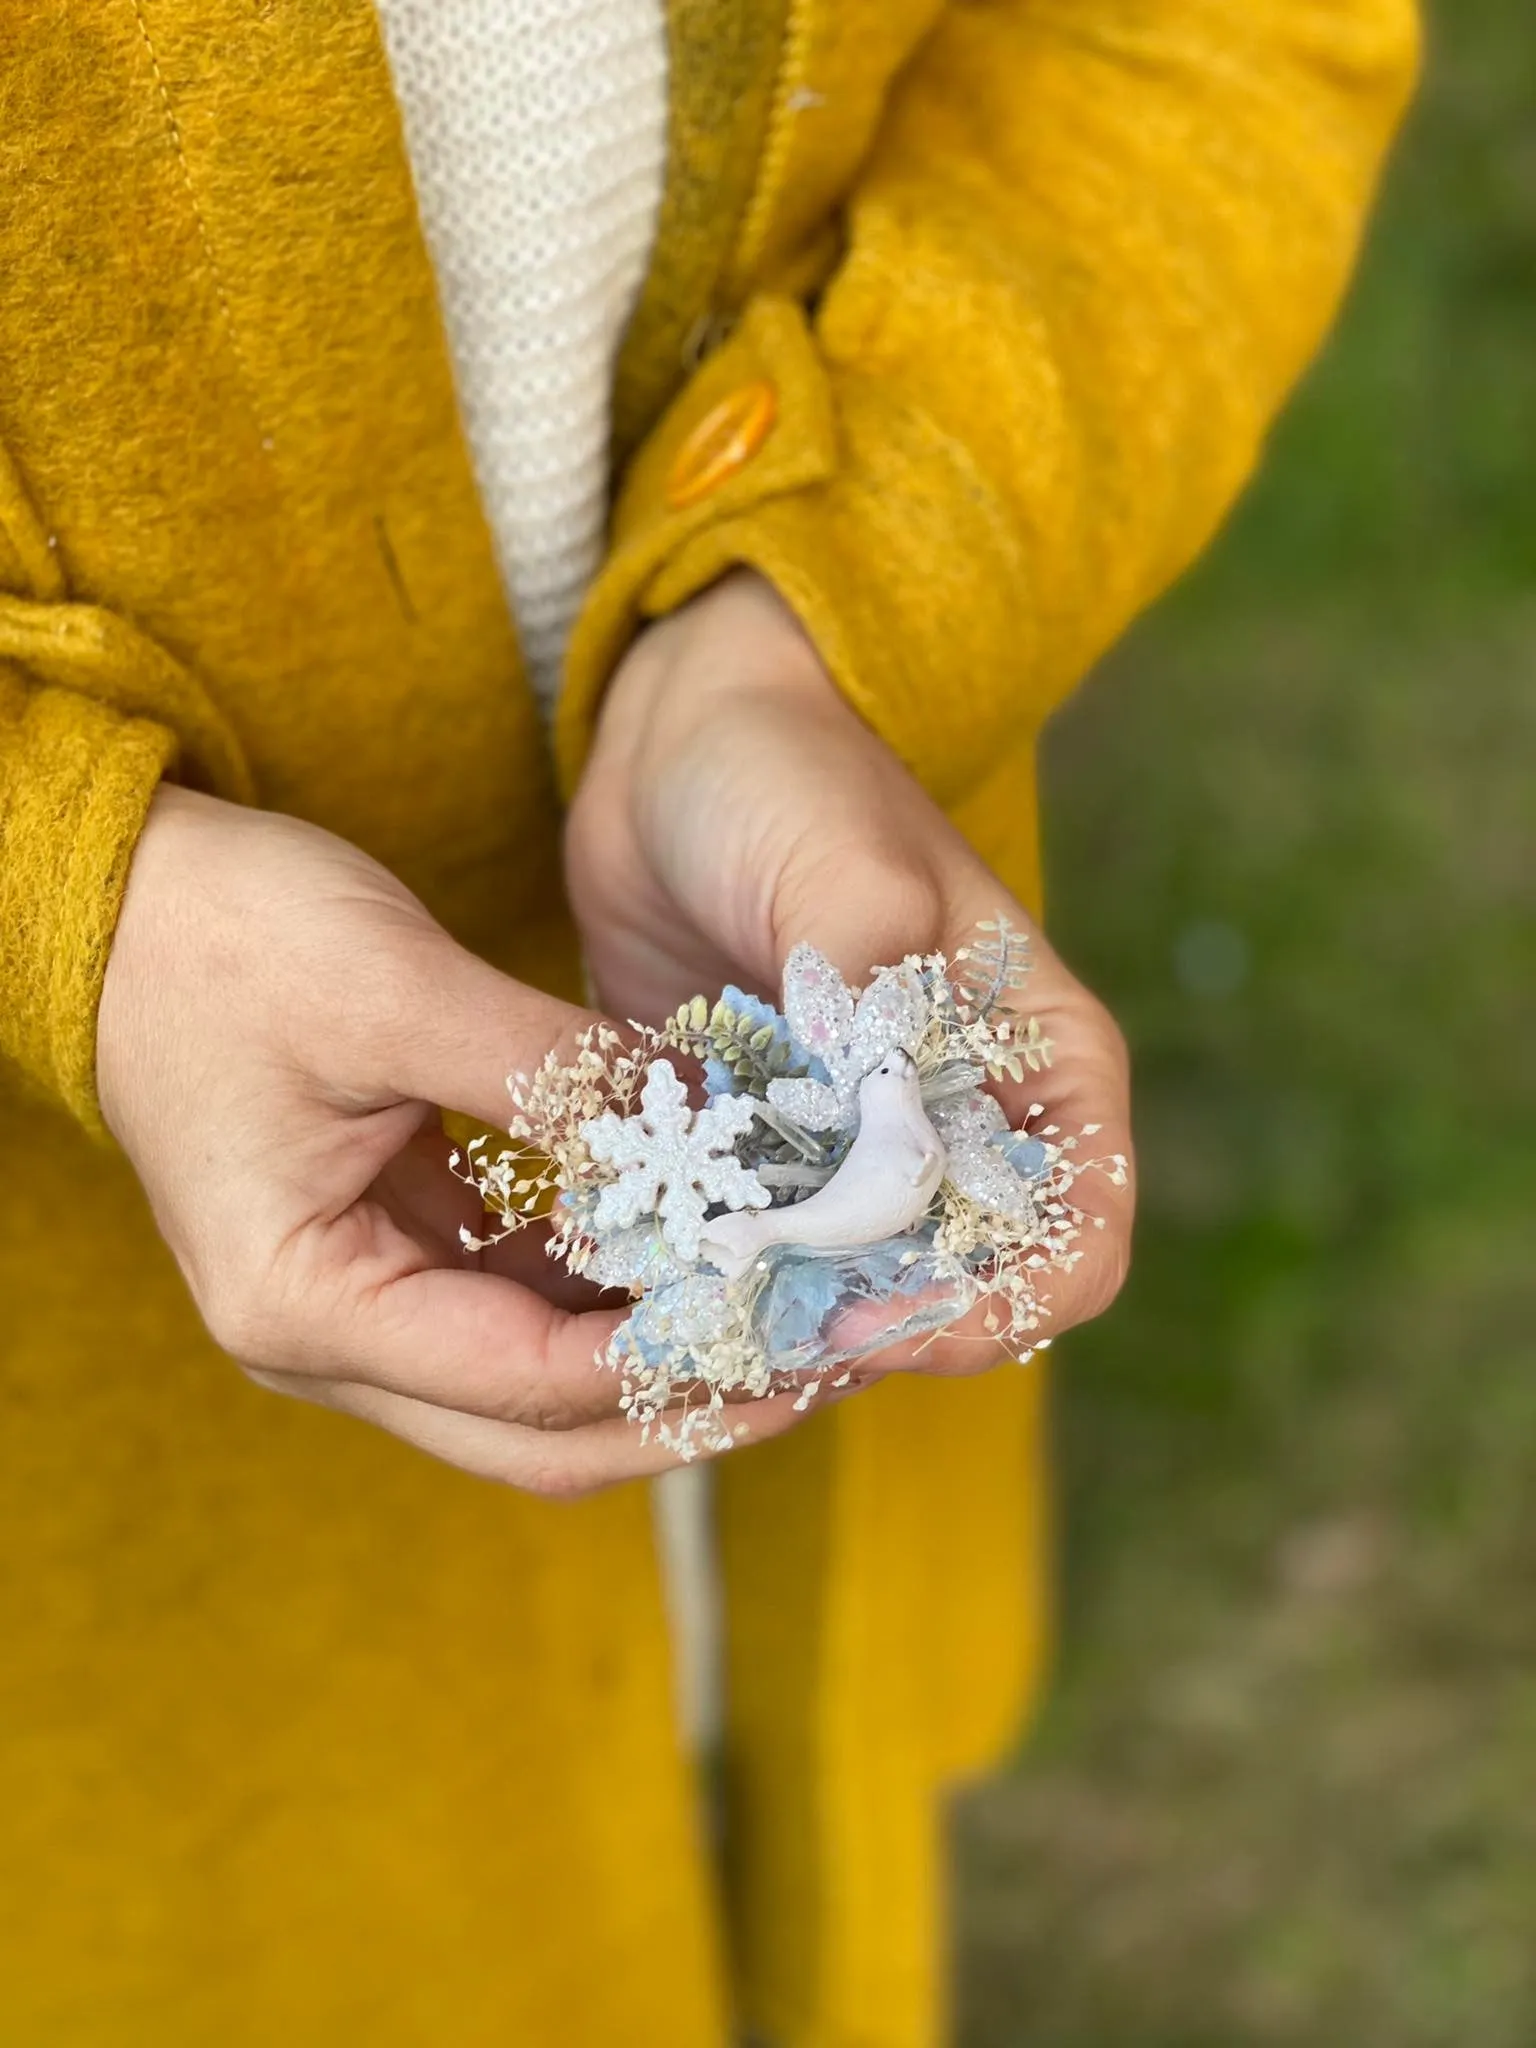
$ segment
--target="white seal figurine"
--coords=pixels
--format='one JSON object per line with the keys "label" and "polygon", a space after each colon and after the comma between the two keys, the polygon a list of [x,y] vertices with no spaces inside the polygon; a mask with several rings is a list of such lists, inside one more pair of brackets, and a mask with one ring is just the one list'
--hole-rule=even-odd
{"label": "white seal figurine", "polygon": [[702,1225],[699,1250],[731,1280],[741,1275],[765,1248],[779,1243],[820,1249],[865,1246],[908,1231],[922,1218],[945,1175],[946,1149],[922,1105],[917,1066],[905,1049],[895,1048],[859,1084],[860,1129],[845,1159],[824,1186],[801,1202],[783,1208],[725,1214]]}

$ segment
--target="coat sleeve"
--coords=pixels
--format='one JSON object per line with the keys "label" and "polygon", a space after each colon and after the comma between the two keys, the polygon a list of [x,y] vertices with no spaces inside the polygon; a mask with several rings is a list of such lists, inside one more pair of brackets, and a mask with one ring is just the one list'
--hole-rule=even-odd
{"label": "coat sleeve", "polygon": [[[1100,652],[1203,548],[1254,466],[1267,425],[1324,334],[1348,277],[1381,161],[1414,80],[1418,40],[1413,0],[992,0],[949,7],[895,88],[846,215],[844,253],[811,318],[791,296],[757,296],[729,341],[707,360],[632,465],[617,511],[614,550],[574,637],[558,736],[567,781],[576,774],[606,673],[639,619],[674,608],[736,562],[758,567],[796,608],[845,694],[942,800],[958,800],[1019,726],[1036,727]],[[762,449],[697,503],[678,505],[668,483],[712,410],[765,386],[777,396],[777,419]]]}
{"label": "coat sleeve", "polygon": [[172,771],[223,795],[249,796],[249,775],[234,736],[189,673],[130,622],[99,607],[69,601],[64,577],[5,450],[0,447],[0,1090],[17,1084],[65,1109],[95,1132],[101,1130],[95,1087],[95,1030],[102,980],[134,847],[161,777]]}
{"label": "coat sleeve", "polygon": [[14,665],[0,662],[0,1056],[28,1082],[92,1127],[97,1121],[94,1080],[95,1017],[109,945],[133,848],[158,781],[175,754],[170,732],[150,720],[126,716],[72,690],[35,685]]}

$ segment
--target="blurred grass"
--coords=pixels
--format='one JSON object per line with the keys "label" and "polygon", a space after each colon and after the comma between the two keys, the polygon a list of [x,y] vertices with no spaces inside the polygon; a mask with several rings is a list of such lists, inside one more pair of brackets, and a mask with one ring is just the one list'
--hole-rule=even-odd
{"label": "blurred grass", "polygon": [[1265,475],[1216,551],[1090,685],[1053,734],[1047,766],[1053,930],[1069,956],[1117,1008],[1136,1051],[1144,1190],[1136,1276],[1112,1318],[1063,1347],[1057,1376],[1068,1617],[1058,1688],[1015,1777],[968,1800],[960,1824],[962,2040],[967,2048],[1530,2048],[1536,2041],[1536,1169],[1530,1020],[1536,637],[1536,26],[1529,0],[1442,0],[1426,91],[1395,165],[1364,269],[1339,337],[1280,427]]}

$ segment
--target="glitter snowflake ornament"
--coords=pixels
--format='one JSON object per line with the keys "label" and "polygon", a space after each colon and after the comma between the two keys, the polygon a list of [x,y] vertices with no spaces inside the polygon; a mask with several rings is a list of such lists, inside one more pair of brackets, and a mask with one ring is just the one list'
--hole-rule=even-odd
{"label": "glitter snowflake ornament", "polygon": [[[863,1355],[944,1329],[980,1305],[988,1334],[1025,1354],[1042,1344],[1041,1276],[1071,1267],[1087,1216],[1072,1197],[1075,1180],[1091,1168],[1124,1185],[1125,1160],[1077,1158],[1078,1135],[1063,1135],[1034,1103],[1014,1129],[993,1089],[1048,1066],[1051,1048],[1036,1023],[1014,1007],[1029,967],[1026,939],[1000,919],[986,923],[955,956],[911,955],[854,989],[813,946],[795,946],[785,969],[782,1012],[739,988],[691,1000],[661,1027],[593,1025],[564,1064],[552,1053],[533,1075],[512,1077],[511,1151],[477,1140],[455,1164],[496,1220],[487,1238],[463,1237],[475,1249],[538,1220],[548,1229],[548,1251],[598,1286],[627,1290],[635,1304],[599,1361],[622,1376],[620,1406],[642,1430],[685,1457],[734,1441],[733,1403],[793,1387],[803,1408]],[[702,1085],[691,1090],[676,1061],[696,1067]]]}
{"label": "glitter snowflake ornament", "polygon": [[730,1211],[764,1208],[771,1202],[769,1192],[735,1153],[736,1142],[748,1132],[755,1118],[750,1098],[724,1095],[696,1111],[689,1106],[688,1091],[669,1060],[659,1058],[651,1066],[641,1094],[639,1114],[622,1118],[609,1111],[579,1126],[592,1160],[615,1169],[618,1177],[600,1190],[593,1218],[596,1234],[630,1230],[642,1216],[656,1215],[664,1241],[685,1265],[697,1261],[701,1226],[712,1203]]}

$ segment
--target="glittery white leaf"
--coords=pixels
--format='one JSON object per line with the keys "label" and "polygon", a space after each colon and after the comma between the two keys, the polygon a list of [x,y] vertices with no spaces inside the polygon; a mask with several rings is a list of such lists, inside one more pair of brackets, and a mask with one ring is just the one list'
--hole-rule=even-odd
{"label": "glittery white leaf", "polygon": [[809,1131],[818,1133],[838,1128],[844,1120],[843,1099],[837,1088],[816,1080],[779,1078],[769,1082],[767,1092],[768,1103]]}
{"label": "glittery white leaf", "polygon": [[1033,1214],[1033,1200],[1028,1185],[1013,1169],[993,1142],[999,1133],[1008,1131],[1007,1119],[996,1099],[980,1091],[958,1102],[934,1107],[930,1114],[947,1150],[946,1177],[955,1188],[989,1211],[1014,1221],[1027,1222]]}
{"label": "glittery white leaf", "polygon": [[897,1045],[914,1050],[928,1022],[928,1001],[917,969],[907,965],[879,970],[855,1003],[853,994],[831,963],[813,947],[801,943],[792,950],[784,973],[784,1013],[797,1042],[825,1064],[828,1082],[778,1079],[769,1084],[768,1101],[814,1133],[857,1125],[859,1083]]}
{"label": "glittery white leaf", "polygon": [[681,1269],[653,1221],[646,1221],[629,1229],[608,1233],[590,1255],[582,1276],[600,1287],[650,1289],[679,1276]]}
{"label": "glittery white leaf", "polygon": [[601,1189],[593,1218],[598,1236],[631,1229],[645,1217],[659,1215],[664,1240],[683,1262],[691,1265],[698,1257],[698,1235],[708,1206],[719,1203],[733,1210],[767,1207],[771,1198],[765,1186],[734,1154],[735,1141],[750,1127],[754,1113],[750,1098],[721,1096],[695,1113],[688,1104],[687,1091],[667,1059],[653,1062],[640,1097],[640,1114],[623,1119],[610,1111],[580,1127],[592,1158],[619,1169],[618,1179]]}
{"label": "glittery white leaf", "polygon": [[910,1052],[915,1049],[928,1023],[929,1005],[918,970],[905,964],[880,970],[858,1000],[848,1053],[862,1080],[894,1047],[901,1046]]}
{"label": "glittery white leaf", "polygon": [[822,1058],[831,1068],[830,1056],[845,1051],[853,1028],[854,1005],[851,991],[832,963],[814,947],[804,943],[796,945],[788,956],[783,977],[783,1013],[796,1042],[814,1056]]}

